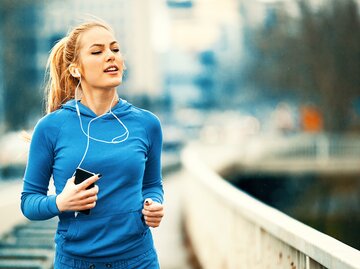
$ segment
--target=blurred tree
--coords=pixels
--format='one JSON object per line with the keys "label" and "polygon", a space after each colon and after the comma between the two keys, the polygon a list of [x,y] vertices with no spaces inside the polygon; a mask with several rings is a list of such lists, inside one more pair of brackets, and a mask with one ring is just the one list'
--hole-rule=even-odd
{"label": "blurred tree", "polygon": [[313,102],[317,104],[323,113],[325,131],[338,132],[346,131],[350,120],[350,110],[352,100],[360,95],[360,22],[359,9],[356,2],[352,0],[330,0],[327,5],[314,9],[308,0],[298,1],[300,17],[292,17],[283,10],[277,9],[271,24],[266,23],[261,29],[257,29],[251,41],[255,49],[255,57],[249,72],[249,77],[257,87],[278,91],[295,90],[301,94],[305,102]]}
{"label": "blurred tree", "polygon": [[7,130],[14,130],[27,128],[30,120],[36,115],[40,114],[42,107],[39,86],[41,82],[37,68],[37,51],[39,8],[40,1],[36,0],[26,0],[18,1],[2,0],[0,3],[0,33],[2,41],[2,46],[0,49],[0,60],[3,78],[3,93],[4,117],[5,125]]}

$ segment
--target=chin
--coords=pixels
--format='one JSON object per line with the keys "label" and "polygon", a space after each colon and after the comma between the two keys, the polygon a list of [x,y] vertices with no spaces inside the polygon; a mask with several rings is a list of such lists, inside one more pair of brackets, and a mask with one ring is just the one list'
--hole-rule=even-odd
{"label": "chin", "polygon": [[122,78],[116,78],[118,79],[113,79],[111,82],[107,83],[106,87],[110,87],[111,88],[119,86],[121,83],[122,85]]}

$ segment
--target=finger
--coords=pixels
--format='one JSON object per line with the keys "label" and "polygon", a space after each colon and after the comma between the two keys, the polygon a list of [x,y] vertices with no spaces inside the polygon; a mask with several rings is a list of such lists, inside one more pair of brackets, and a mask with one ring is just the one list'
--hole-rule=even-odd
{"label": "finger", "polygon": [[87,188],[92,184],[94,183],[102,177],[102,175],[101,174],[97,174],[95,175],[90,177],[81,183],[79,185],[79,189],[83,189],[83,190]]}
{"label": "finger", "polygon": [[160,223],[162,219],[163,218],[152,218],[144,217],[146,223]]}
{"label": "finger", "polygon": [[91,202],[93,203],[84,204],[86,205],[79,206],[77,210],[80,210],[78,211],[82,210],[91,209],[95,207],[96,206],[96,202]]}
{"label": "finger", "polygon": [[97,201],[98,197],[96,195],[94,196],[88,197],[79,201],[79,205],[85,205],[93,203]]}
{"label": "finger", "polygon": [[82,191],[82,194],[80,198],[82,199],[93,196],[97,195],[99,191],[99,189],[98,185],[95,185],[94,187],[90,189],[86,189]]}
{"label": "finger", "polygon": [[160,223],[161,222],[146,222],[146,224],[150,227],[154,228],[159,227]]}
{"label": "finger", "polygon": [[163,205],[155,202],[151,205],[143,207],[145,208],[143,209],[153,212],[159,211],[163,210]]}
{"label": "finger", "polygon": [[164,212],[162,211],[150,212],[152,211],[143,210],[142,212],[144,216],[151,217],[162,217],[164,216]]}
{"label": "finger", "polygon": [[146,212],[147,211],[143,212],[144,217],[151,218],[161,218],[165,215],[164,214],[163,212],[158,212],[156,213]]}

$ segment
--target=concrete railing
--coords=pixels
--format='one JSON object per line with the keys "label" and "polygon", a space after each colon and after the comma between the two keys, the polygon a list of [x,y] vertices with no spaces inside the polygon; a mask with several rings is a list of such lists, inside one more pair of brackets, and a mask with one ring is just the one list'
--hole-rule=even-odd
{"label": "concrete railing", "polygon": [[182,154],[182,162],[187,174],[185,178],[186,184],[185,204],[184,209],[185,227],[191,242],[194,252],[203,268],[208,269],[236,269],[241,268],[250,269],[277,268],[304,269],[325,268],[348,269],[360,269],[360,252],[327,235],[320,232],[251,197],[224,180],[217,172],[224,168],[237,155],[236,150],[230,147],[221,147],[211,148],[192,144],[185,149]]}

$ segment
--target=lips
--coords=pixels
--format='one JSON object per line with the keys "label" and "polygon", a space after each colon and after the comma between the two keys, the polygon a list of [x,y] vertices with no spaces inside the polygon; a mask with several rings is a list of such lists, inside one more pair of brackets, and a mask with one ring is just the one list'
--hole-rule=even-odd
{"label": "lips", "polygon": [[117,72],[118,71],[118,67],[116,65],[112,65],[108,67],[103,71],[107,73],[113,72]]}

